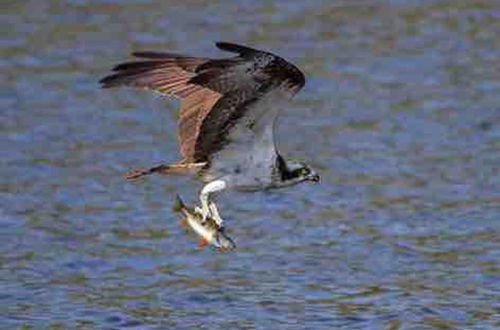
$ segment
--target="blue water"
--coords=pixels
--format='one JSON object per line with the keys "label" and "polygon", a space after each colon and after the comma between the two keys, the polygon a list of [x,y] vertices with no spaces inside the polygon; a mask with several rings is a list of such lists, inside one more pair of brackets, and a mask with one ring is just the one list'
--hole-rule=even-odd
{"label": "blue water", "polygon": [[[1,184],[0,215],[0,327],[7,329],[404,329],[493,329],[500,326],[500,225],[500,4],[495,1],[276,1],[116,1],[15,1],[2,6],[0,125]],[[122,178],[129,169],[180,160],[177,145],[176,111],[180,103],[140,90],[99,90],[97,81],[133,50],[171,51],[222,57],[212,44],[219,40],[232,41],[275,52],[297,64],[307,75],[307,83],[281,118],[278,133],[279,150],[287,157],[309,162],[321,173],[321,185],[304,184],[287,190],[247,194],[227,193],[221,197],[220,208],[238,250],[230,254],[198,249],[195,238],[178,225],[179,216],[170,211],[176,192],[193,204],[201,184],[186,178],[153,177],[136,184]]]}

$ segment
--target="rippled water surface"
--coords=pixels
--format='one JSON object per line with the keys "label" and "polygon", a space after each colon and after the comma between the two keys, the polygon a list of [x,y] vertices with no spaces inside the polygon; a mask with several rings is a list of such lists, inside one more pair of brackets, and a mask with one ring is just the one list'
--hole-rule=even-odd
{"label": "rippled water surface", "polygon": [[[491,329],[500,326],[500,271],[500,2],[491,0],[435,1],[265,1],[33,0],[2,3],[0,124],[1,186],[0,324],[2,328],[113,329]],[[310,162],[322,175],[321,185],[305,184],[281,191],[247,194],[227,193],[220,199],[222,211],[238,249],[229,255],[197,248],[195,238],[178,225],[178,216],[170,211],[176,192],[193,204],[201,184],[182,177],[153,177],[137,184],[124,181],[123,174],[133,168],[178,160],[176,118],[178,103],[141,90],[99,90],[97,82],[115,63],[129,59],[131,50],[162,50],[222,57],[212,44],[218,40],[233,41],[276,52],[301,67],[309,81],[280,120],[278,141],[283,155]]]}

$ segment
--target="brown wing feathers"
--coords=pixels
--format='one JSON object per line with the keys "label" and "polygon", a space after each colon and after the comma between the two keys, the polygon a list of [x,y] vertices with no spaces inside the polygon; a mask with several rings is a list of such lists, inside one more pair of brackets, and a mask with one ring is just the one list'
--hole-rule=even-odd
{"label": "brown wing feathers", "polygon": [[[215,43],[221,50],[238,53],[239,56],[223,59],[213,59],[193,57],[171,53],[145,52],[134,52],[134,56],[143,60],[122,63],[112,68],[115,73],[104,78],[100,81],[102,88],[108,88],[120,86],[129,86],[148,89],[170,96],[180,98],[182,102],[180,113],[179,132],[181,152],[185,163],[206,161],[212,150],[212,146],[218,143],[216,138],[210,138],[214,133],[209,126],[222,128],[227,126],[224,122],[216,125],[203,124],[207,118],[218,118],[226,121],[235,119],[227,113],[224,117],[224,112],[237,110],[244,103],[259,93],[273,85],[288,80],[297,90],[304,85],[304,76],[296,67],[279,57],[247,47],[224,42]],[[225,105],[229,101],[238,104]],[[210,113],[214,110],[222,114]],[[224,103],[216,106],[219,101]]]}
{"label": "brown wing feathers", "polygon": [[133,54],[137,56],[149,58],[151,60],[129,62],[123,63],[114,67],[115,74],[103,78],[100,82],[103,88],[109,88],[119,86],[129,86],[150,89],[168,95],[181,98],[196,90],[198,86],[191,84],[187,84],[189,80],[196,75],[194,72],[195,68],[201,64],[205,63],[207,59],[182,56],[177,55],[146,52]]}
{"label": "brown wing feathers", "polygon": [[183,100],[180,111],[179,132],[180,147],[182,155],[185,157],[185,162],[202,162],[206,161],[206,157],[200,156],[196,149],[198,137],[199,137],[204,120],[222,95],[208,89],[202,88],[189,95]]}
{"label": "brown wing feathers", "polygon": [[210,60],[205,58],[198,58],[168,53],[144,52],[135,52],[134,56],[149,60],[120,63],[112,69],[117,72],[102,79],[100,83],[103,88],[110,88],[120,86],[129,86],[149,89],[170,96],[182,99],[180,114],[179,131],[180,149],[186,163],[201,161],[195,158],[195,146],[203,120],[221,96],[220,94],[197,84],[190,83],[191,79],[196,76],[196,68]]}

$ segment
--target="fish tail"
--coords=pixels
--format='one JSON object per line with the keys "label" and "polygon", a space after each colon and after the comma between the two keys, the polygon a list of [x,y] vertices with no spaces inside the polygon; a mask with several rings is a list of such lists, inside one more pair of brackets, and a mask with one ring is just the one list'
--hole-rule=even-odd
{"label": "fish tail", "polygon": [[173,209],[174,212],[181,212],[185,207],[185,206],[182,200],[178,194],[177,193],[176,198],[174,204],[172,209]]}

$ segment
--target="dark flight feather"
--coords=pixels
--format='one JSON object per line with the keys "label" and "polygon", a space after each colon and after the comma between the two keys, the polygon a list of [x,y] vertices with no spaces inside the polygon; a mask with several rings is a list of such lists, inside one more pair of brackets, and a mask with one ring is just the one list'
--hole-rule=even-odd
{"label": "dark flight feather", "polygon": [[216,45],[219,49],[230,52],[237,53],[244,56],[245,55],[255,53],[262,53],[264,52],[249,47],[236,44],[227,42],[216,42]]}
{"label": "dark flight feather", "polygon": [[185,55],[174,53],[164,52],[144,51],[140,51],[138,52],[134,52],[131,54],[135,57],[143,58],[156,59],[167,59],[182,58],[191,57]]}

